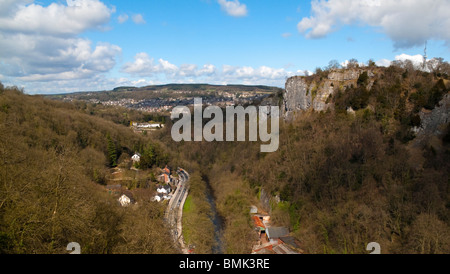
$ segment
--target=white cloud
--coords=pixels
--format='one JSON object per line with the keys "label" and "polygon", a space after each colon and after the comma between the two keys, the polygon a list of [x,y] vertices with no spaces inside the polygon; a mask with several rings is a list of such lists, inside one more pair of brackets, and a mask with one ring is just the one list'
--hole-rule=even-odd
{"label": "white cloud", "polygon": [[53,3],[46,7],[34,3],[27,5],[11,4],[6,6],[10,12],[0,17],[0,30],[5,31],[25,33],[39,33],[43,35],[75,35],[90,29],[99,28],[108,22],[114,9],[110,9],[104,4],[97,0],[72,0],[69,5],[65,5],[57,3]]}
{"label": "white cloud", "polygon": [[349,65],[349,60],[346,60],[342,62],[339,64],[343,67],[347,67],[348,63]]}
{"label": "white cloud", "polygon": [[284,86],[286,77],[297,75],[304,75],[308,72],[300,70],[294,72],[289,71],[284,68],[277,69],[266,66],[261,66],[257,68],[246,66],[239,66],[223,65],[221,69],[217,69],[213,64],[206,64],[200,67],[195,64],[183,64],[179,66],[175,65],[164,59],[159,59],[157,63],[146,53],[137,53],[133,62],[125,63],[121,70],[122,72],[130,74],[131,76],[148,77],[152,77],[152,79],[157,79],[161,77],[167,80],[175,83],[206,82],[213,84],[233,84],[237,83],[250,84],[262,84],[280,86]]}
{"label": "white cloud", "polygon": [[423,56],[419,54],[415,55],[410,55],[402,53],[403,54],[397,55],[395,56],[393,61],[386,59],[382,59],[375,62],[377,66],[389,67],[395,61],[402,61],[400,62],[410,61],[415,67],[419,69],[422,68],[423,62],[424,61]]}
{"label": "white cloud", "polygon": [[242,17],[247,15],[248,14],[247,7],[245,4],[241,4],[238,0],[229,0],[231,1],[223,0],[218,0],[219,5],[221,6],[222,10],[226,12],[228,15],[236,17]]}
{"label": "white cloud", "polygon": [[[344,68],[345,68],[350,64],[350,60],[346,60],[340,63],[340,65]],[[364,67],[365,65],[365,63],[363,62],[357,62],[359,66]]]}
{"label": "white cloud", "polygon": [[[131,20],[136,24],[146,24],[146,22],[142,14],[135,14],[131,16]],[[118,22],[121,24],[127,22],[130,17],[128,14],[124,13],[117,17]]]}
{"label": "white cloud", "polygon": [[292,36],[292,33],[290,33],[286,32],[288,33],[283,33],[281,36],[284,38],[288,38]]}
{"label": "white cloud", "polygon": [[175,73],[178,71],[178,67],[176,65],[172,64],[168,61],[163,59],[159,59],[159,63],[157,67],[156,67],[158,72],[161,72],[169,74],[174,73]]}
{"label": "white cloud", "polygon": [[145,24],[146,22],[142,15],[140,14],[136,14],[132,16],[132,19],[135,24]]}
{"label": "white cloud", "polygon": [[233,74],[233,73],[236,69],[236,67],[228,65],[223,65],[222,68],[222,73],[225,75],[229,75]]}
{"label": "white cloud", "polygon": [[428,1],[418,0],[400,0],[396,1],[384,0],[367,0],[363,1],[343,0],[315,0],[311,2],[311,16],[303,18],[297,25],[299,32],[303,34],[308,38],[319,38],[323,37],[345,25],[351,25],[355,24],[372,26],[387,34],[393,40],[395,48],[404,48],[419,45],[423,45],[426,40],[432,39],[445,41],[450,47],[450,33],[448,30],[450,27],[450,1],[446,0],[432,0]]}
{"label": "white cloud", "polygon": [[375,62],[375,63],[377,66],[388,67],[390,66],[392,62],[390,60],[386,59],[382,59]]}
{"label": "white cloud", "polygon": [[129,74],[143,76],[150,76],[157,72],[156,67],[154,64],[154,59],[150,57],[147,53],[138,53],[134,58],[134,62],[129,62],[125,64],[122,68],[122,71]]}
{"label": "white cloud", "polygon": [[46,81],[58,79],[79,78],[84,78],[99,73],[103,73],[108,71],[114,67],[116,63],[115,57],[121,54],[121,48],[117,46],[106,43],[99,43],[93,48],[90,40],[79,38],[65,38],[48,36],[2,33],[0,31],[0,48],[2,48],[0,55],[3,61],[0,65],[0,70],[9,76],[16,77],[22,77],[23,80],[32,81]]}
{"label": "white cloud", "polygon": [[248,66],[239,67],[227,65],[224,65],[221,72],[218,72],[217,76],[213,79],[220,84],[225,84],[240,83],[250,85],[268,85],[282,87],[285,85],[286,78],[296,75],[305,75],[305,71],[301,70],[295,71],[289,71],[283,68],[279,69],[273,68],[267,66],[263,66],[256,68]]}
{"label": "white cloud", "polygon": [[84,31],[92,29],[97,30],[103,28],[109,21],[114,8],[109,8],[99,0],[68,0],[66,5],[59,2],[44,6],[33,1],[25,0],[12,1],[8,0],[0,0],[0,70],[4,79],[11,83],[21,84],[31,91],[51,87],[55,90],[60,83],[64,89],[68,89],[69,83],[79,89],[83,81],[87,88],[100,79],[102,74],[111,70],[116,65],[116,57],[121,54],[121,48],[115,45],[99,42],[94,45],[90,40],[78,37]]}
{"label": "white cloud", "polygon": [[199,70],[197,74],[198,75],[206,75],[210,76],[215,74],[216,72],[216,67],[214,65],[210,64],[205,64],[202,69]]}
{"label": "white cloud", "polygon": [[412,65],[418,66],[422,65],[424,60],[423,56],[419,54],[415,55],[400,54],[395,57],[395,60],[400,61],[404,61],[408,60],[412,62],[414,64]]}
{"label": "white cloud", "polygon": [[156,74],[164,74],[169,77],[196,77],[209,76],[215,74],[216,70],[215,66],[210,64],[206,64],[200,69],[198,69],[198,66],[194,64],[183,64],[179,67],[173,64],[166,60],[160,58],[157,64],[155,64],[154,59],[150,57],[147,53],[142,52],[137,54],[134,58],[134,62],[128,62],[124,64],[121,70],[123,72],[133,75],[150,77]]}
{"label": "white cloud", "polygon": [[130,17],[126,14],[122,14],[118,16],[118,22],[121,24],[125,23],[129,18]]}
{"label": "white cloud", "polygon": [[419,54],[415,55],[410,55],[406,54],[402,53],[404,54],[397,55],[393,58],[395,59],[392,61],[387,59],[382,59],[375,62],[375,63],[377,66],[388,67],[391,65],[392,65],[393,61],[407,61],[408,60],[412,62],[412,64],[418,68],[419,68],[422,66],[423,62],[423,56]]}
{"label": "white cloud", "polygon": [[[419,68],[422,66],[423,62],[423,56],[419,54],[415,55],[410,55],[402,53],[403,54],[395,55],[394,60],[382,59],[381,59],[375,62],[376,65],[382,67],[389,67],[395,61],[403,61],[401,62],[407,61],[411,61],[413,65]],[[349,60],[346,60],[342,62],[341,61],[340,65],[345,68],[349,64]],[[362,68],[363,66],[367,65],[362,62],[358,63]]]}
{"label": "white cloud", "polygon": [[157,65],[154,63],[154,59],[150,57],[147,53],[143,52],[137,54],[134,58],[134,62],[128,62],[123,65],[121,71],[132,75],[136,75],[145,77],[146,76],[153,76],[154,74],[163,73],[169,75],[175,74],[179,72],[179,68],[175,65],[166,60],[160,58]]}
{"label": "white cloud", "polygon": [[180,69],[178,73],[181,77],[189,77],[196,76],[197,74],[197,65],[193,64],[184,64],[180,66]]}
{"label": "white cloud", "polygon": [[154,81],[146,79],[131,80],[131,81],[125,78],[122,83],[122,85],[131,86],[137,86],[135,87],[143,86],[156,85],[163,84],[162,82]]}
{"label": "white cloud", "polygon": [[294,74],[293,72],[287,71],[284,69],[277,69],[266,66],[262,66],[258,68],[249,67],[249,66],[240,67],[224,66],[223,69],[223,73],[227,78],[235,80],[242,80],[246,82],[258,83],[259,80],[269,80],[284,81],[286,77],[293,76]]}
{"label": "white cloud", "polygon": [[[91,77],[82,79],[70,79],[71,77],[67,79],[61,79],[49,81],[38,81],[30,83],[17,78],[13,81],[9,81],[8,79],[2,80],[3,85],[16,85],[20,87],[24,87],[26,93],[31,94],[45,94],[66,93],[83,91],[87,91],[110,90],[119,86],[137,86],[137,81],[131,80],[127,78],[115,78],[107,77],[103,74],[97,74]],[[147,81],[150,84],[158,84],[157,82]]]}
{"label": "white cloud", "polygon": [[0,16],[2,16],[16,12],[19,6],[28,4],[33,2],[33,0],[1,0],[0,3]]}

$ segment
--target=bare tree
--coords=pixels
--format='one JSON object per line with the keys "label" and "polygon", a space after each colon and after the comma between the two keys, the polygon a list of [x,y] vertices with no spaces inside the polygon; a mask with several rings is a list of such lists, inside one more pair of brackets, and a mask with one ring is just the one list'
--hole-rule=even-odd
{"label": "bare tree", "polygon": [[347,68],[358,68],[359,66],[358,60],[354,58],[353,58],[349,60],[347,66]]}

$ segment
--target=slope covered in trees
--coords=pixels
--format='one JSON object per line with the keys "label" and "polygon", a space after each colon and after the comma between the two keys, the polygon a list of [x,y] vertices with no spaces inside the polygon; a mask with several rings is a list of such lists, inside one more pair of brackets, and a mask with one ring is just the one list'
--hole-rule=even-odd
{"label": "slope covered in trees", "polygon": [[[224,235],[227,253],[245,253],[250,251],[252,242],[252,228],[247,210],[251,204],[257,204],[262,189],[272,197],[279,197],[281,202],[277,203],[275,198],[267,207],[275,224],[288,226],[293,234],[301,241],[305,250],[310,253],[366,253],[367,244],[374,241],[380,243],[383,253],[450,253],[450,191],[449,187],[450,153],[449,139],[450,129],[447,123],[439,127],[439,134],[423,135],[419,140],[413,129],[422,125],[421,115],[430,113],[449,92],[448,74],[423,72],[407,66],[395,65],[388,68],[378,68],[378,73],[370,90],[366,89],[368,79],[362,75],[355,86],[340,91],[331,98],[334,108],[323,112],[308,111],[303,113],[292,122],[282,122],[280,128],[280,146],[278,152],[265,154],[259,152],[260,144],[247,142],[229,142],[213,143],[203,142],[171,143],[169,132],[162,132],[160,139],[189,161],[191,169],[201,172],[209,181],[214,191],[218,209],[224,220]],[[349,107],[354,108],[355,113],[347,112]]]}
{"label": "slope covered in trees", "polygon": [[159,204],[153,203],[144,197],[139,200],[138,208],[121,208],[115,199],[106,192],[103,186],[110,167],[115,166],[121,155],[129,154],[153,143],[149,138],[134,133],[124,126],[79,111],[75,105],[48,100],[37,96],[28,96],[16,88],[6,88],[0,85],[0,253],[67,253],[66,247],[69,242],[77,242],[81,245],[82,253],[171,253],[176,252],[163,222],[163,209]]}
{"label": "slope covered in trees", "polygon": [[[306,111],[291,122],[280,121],[280,147],[275,153],[260,153],[260,144],[255,142],[174,142],[171,137],[169,120],[165,128],[148,136],[135,134],[125,127],[131,117],[141,117],[138,113],[75,102],[70,104],[23,95],[18,89],[0,87],[0,248],[3,253],[63,253],[68,242],[76,241],[83,245],[83,253],[166,253],[176,252],[163,224],[163,207],[143,197],[137,210],[125,210],[114,205],[115,201],[103,191],[102,184],[109,168],[120,162],[121,156],[138,151],[143,155],[142,169],[169,162],[174,167],[181,166],[194,175],[193,179],[190,215],[185,218],[190,244],[196,244],[200,253],[209,253],[214,244],[210,205],[204,202],[212,192],[223,227],[222,236],[225,253],[250,253],[255,234],[249,216],[249,206],[255,204],[268,210],[275,225],[287,226],[308,253],[366,253],[367,242],[379,242],[383,253],[450,253],[450,191],[449,187],[450,151],[450,129],[448,124],[438,125],[435,132],[416,133],[418,128],[433,119],[423,119],[439,108],[443,98],[448,105],[449,82],[448,74],[441,71],[425,72],[397,64],[388,68],[378,68],[374,79],[362,74],[353,86],[337,91],[328,100],[334,107],[322,112]],[[263,191],[273,198],[269,204],[258,199]],[[310,77],[325,78],[329,70],[325,69]],[[366,83],[373,80],[370,90]],[[356,112],[347,112],[350,107]]]}

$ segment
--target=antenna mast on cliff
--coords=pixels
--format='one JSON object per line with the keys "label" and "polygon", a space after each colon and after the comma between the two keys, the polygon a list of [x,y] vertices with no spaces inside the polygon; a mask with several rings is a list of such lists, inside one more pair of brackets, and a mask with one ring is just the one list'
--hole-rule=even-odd
{"label": "antenna mast on cliff", "polygon": [[426,40],[425,46],[423,59],[424,59],[423,63],[423,67],[424,71],[426,69],[427,57],[427,42]]}

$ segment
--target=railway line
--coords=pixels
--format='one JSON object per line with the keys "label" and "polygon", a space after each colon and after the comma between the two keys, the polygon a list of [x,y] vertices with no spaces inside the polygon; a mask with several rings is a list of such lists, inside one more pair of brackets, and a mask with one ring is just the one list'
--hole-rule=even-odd
{"label": "railway line", "polygon": [[165,218],[170,230],[171,235],[175,243],[179,245],[183,253],[187,253],[187,249],[185,247],[184,240],[182,234],[182,215],[183,207],[189,191],[188,180],[189,182],[189,174],[184,170],[178,167],[177,174],[179,175],[179,179],[176,190],[172,198],[169,202],[168,206],[165,213]]}

